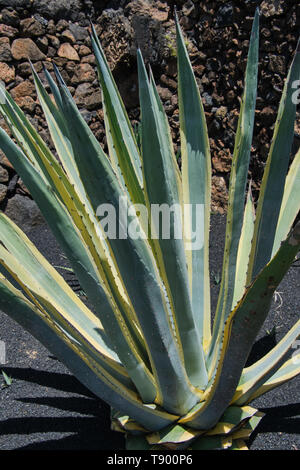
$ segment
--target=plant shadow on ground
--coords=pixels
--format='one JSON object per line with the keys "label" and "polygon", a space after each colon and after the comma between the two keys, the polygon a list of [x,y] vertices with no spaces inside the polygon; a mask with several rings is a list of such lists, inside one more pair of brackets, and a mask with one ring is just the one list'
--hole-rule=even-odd
{"label": "plant shadow on ground", "polygon": [[[17,448],[20,450],[125,450],[125,442],[122,434],[110,430],[110,409],[108,405],[96,397],[87,389],[73,375],[38,370],[27,368],[5,367],[5,372],[16,380],[24,381],[43,387],[47,390],[54,389],[60,392],[76,394],[76,396],[65,397],[59,396],[43,396],[17,399],[20,403],[46,406],[57,413],[57,411],[70,412],[70,416],[34,416],[11,418],[1,423],[1,434],[8,436],[13,435],[44,434],[59,433],[59,437],[55,439],[39,440]],[[247,442],[249,449],[259,434],[272,433],[279,433],[298,434],[300,426],[300,403],[285,405],[258,409],[266,414]],[[259,340],[254,347],[252,357],[253,361],[257,354],[262,352],[266,353],[271,347],[270,334]],[[72,412],[77,416],[71,416]],[[66,433],[67,437],[61,437]]]}
{"label": "plant shadow on ground", "polygon": [[[3,317],[1,330],[2,338],[7,342],[9,363],[0,367],[9,376],[13,377],[13,384],[6,389],[6,395],[0,395],[0,449],[35,450],[119,450],[125,449],[125,442],[122,434],[111,430],[109,406],[94,395],[87,389],[35,340],[7,317],[0,312]],[[258,399],[258,406],[254,401],[253,406],[266,414],[249,439],[248,446],[254,449],[300,449],[299,435],[300,423],[300,403],[295,403],[299,396],[297,385],[299,379],[295,379],[279,392],[280,387]],[[299,283],[299,270],[293,269],[282,287],[288,292],[283,298],[283,310],[275,309],[271,314],[255,344],[247,361],[248,366],[270,351],[282,336],[297,320],[297,294]],[[29,234],[31,239],[53,265],[61,265],[65,261],[54,239],[46,227],[40,227]],[[211,272],[219,272],[222,264],[225,222],[225,216],[213,216],[212,220],[211,243]],[[216,307],[219,286],[212,282],[212,312]],[[36,354],[35,359],[31,359],[26,356],[27,349],[33,349]],[[73,288],[74,276],[63,275]]]}
{"label": "plant shadow on ground", "polygon": [[34,434],[52,433],[68,434],[66,437],[36,442],[17,448],[21,450],[40,450],[73,450],[78,449],[95,450],[124,449],[124,439],[121,433],[110,431],[110,409],[108,405],[97,398],[77,380],[74,376],[67,374],[36,370],[29,368],[4,367],[5,372],[15,380],[21,380],[41,386],[47,390],[52,388],[60,392],[76,394],[76,396],[65,397],[59,396],[47,396],[18,398],[17,401],[27,404],[43,405],[51,408],[56,414],[58,410],[77,414],[74,416],[63,417],[35,416],[10,418],[1,423],[1,435]]}
{"label": "plant shadow on ground", "polygon": [[[300,422],[300,403],[295,403],[297,404],[292,404],[280,406],[265,408],[261,408],[258,410],[266,414],[265,415],[257,427],[253,432],[247,442],[248,447],[251,449],[251,445],[256,438],[259,434],[272,433],[276,433],[299,434]],[[292,447],[296,450],[300,450],[298,448]]]}

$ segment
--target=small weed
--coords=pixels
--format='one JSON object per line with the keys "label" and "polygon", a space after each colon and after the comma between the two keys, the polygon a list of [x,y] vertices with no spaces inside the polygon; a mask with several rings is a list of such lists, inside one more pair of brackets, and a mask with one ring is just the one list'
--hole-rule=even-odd
{"label": "small weed", "polygon": [[219,285],[221,280],[221,277],[219,269],[217,272],[212,271],[212,275],[213,279],[215,285]]}
{"label": "small weed", "polygon": [[273,298],[275,303],[279,303],[279,304],[276,308],[276,310],[280,309],[281,305],[282,307],[283,302],[282,295],[281,297],[282,292],[276,291],[275,290]]}
{"label": "small weed", "polygon": [[270,336],[275,336],[276,332],[276,326],[273,326],[273,328],[271,330],[267,329],[266,332],[267,335]]}
{"label": "small weed", "polygon": [[1,388],[5,388],[10,386],[12,383],[13,379],[10,377],[2,370],[1,373],[2,371],[2,377],[3,375],[4,382],[1,387]]}

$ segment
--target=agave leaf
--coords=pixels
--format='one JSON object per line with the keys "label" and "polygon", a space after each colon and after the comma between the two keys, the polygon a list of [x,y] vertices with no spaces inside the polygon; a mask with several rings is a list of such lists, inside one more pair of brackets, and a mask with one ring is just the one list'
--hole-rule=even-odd
{"label": "agave leaf", "polygon": [[230,314],[225,324],[218,365],[211,386],[202,397],[203,401],[192,410],[187,416],[180,420],[181,423],[199,429],[209,429],[216,423],[233,398],[234,394],[253,343],[268,313],[274,291],[281,281],[300,248],[300,223],[298,223],[280,248],[275,256],[257,276],[240,301]]}
{"label": "agave leaf", "polygon": [[[28,293],[32,294],[32,299],[39,298],[39,303],[49,312],[53,306],[55,321],[74,337],[78,337],[81,343],[85,343],[91,355],[96,356],[110,368],[115,370],[119,377],[129,385],[130,381],[128,375],[111,346],[100,320],[89,310],[57,272],[47,261],[19,228],[3,214],[0,214],[1,246],[2,257],[7,269]],[[8,254],[13,262],[9,262]],[[38,285],[36,281],[37,275],[39,280]]]}
{"label": "agave leaf", "polygon": [[[230,182],[225,246],[220,293],[212,333],[210,320],[209,273],[209,242],[211,167],[209,143],[202,102],[177,17],[178,78],[182,167],[182,178],[177,165],[167,117],[151,72],[148,78],[140,51],[138,57],[141,111],[141,144],[137,142],[126,111],[93,26],[90,39],[95,52],[103,98],[103,108],[109,155],[105,153],[78,109],[56,66],[57,85],[46,69],[45,74],[54,98],[55,104],[33,69],[33,77],[59,158],[60,163],[6,91],[0,109],[18,145],[0,128],[0,146],[24,181],[69,260],[73,271],[96,311],[89,310],[17,226],[0,213],[0,308],[34,335],[60,359],[95,394],[108,402],[112,410],[112,429],[126,433],[128,449],[158,450],[166,449],[246,449],[245,441],[262,418],[262,414],[244,404],[300,373],[300,352],[290,349],[300,332],[299,321],[273,350],[251,367],[244,368],[254,340],[268,313],[274,291],[300,250],[300,223],[294,224],[299,209],[298,182],[300,162],[298,152],[287,175],[295,112],[291,88],[299,77],[300,65],[299,44],[283,93],[259,199],[256,220],[250,190],[245,204],[245,194],[253,129],[257,82],[259,10],[254,18],[245,79],[245,87],[235,144]],[[175,217],[170,219],[170,237],[136,214],[146,203],[149,215],[154,204],[175,208]],[[111,234],[105,239],[105,230],[99,219],[108,208],[108,225],[118,219],[115,236]],[[6,279],[11,277],[20,286],[19,291]],[[193,240],[195,219],[198,232]],[[149,225],[155,240],[149,239]],[[182,221],[187,228],[184,238]],[[277,191],[278,182],[283,186]],[[112,339],[112,347],[106,335]]]}
{"label": "agave leaf", "polygon": [[[64,118],[62,111],[63,107],[61,96],[57,85],[49,72],[45,66],[43,66],[43,70],[49,86],[56,106],[57,112],[59,112],[61,122],[62,120],[63,122]],[[56,70],[56,66],[53,62],[54,70]],[[35,78],[39,79],[37,73]],[[34,68],[32,64],[31,65],[33,70],[35,69]],[[44,87],[40,81],[42,88],[44,88]],[[65,127],[64,125],[63,123],[63,127]]]}
{"label": "agave leaf", "polygon": [[117,410],[111,409],[112,430],[117,430],[126,433],[127,431],[133,433],[137,435],[145,433],[147,433],[147,429],[146,429],[127,415],[122,414],[121,412]]}
{"label": "agave leaf", "polygon": [[280,245],[281,241],[285,239],[296,217],[300,210],[300,199],[299,195],[300,181],[300,149],[299,149],[293,160],[287,175],[285,183],[283,196],[278,221],[275,236],[273,247],[272,255],[273,257]]}
{"label": "agave leaf", "polygon": [[228,435],[233,440],[240,438],[248,438],[251,433],[258,423],[263,415],[261,414],[258,420],[258,413],[256,409],[249,406],[240,407],[238,406],[229,406],[224,413],[220,420],[212,430],[209,431],[204,435],[209,436],[219,435],[224,436]]}
{"label": "agave leaf", "polygon": [[85,305],[72,290],[63,278],[51,265],[38,250],[20,228],[1,211],[0,214],[1,250],[9,252],[32,277],[39,280],[39,286],[45,290],[49,295],[53,295],[53,301],[59,305],[59,309],[65,309],[83,326],[93,334],[96,334],[92,331],[97,328],[101,335],[99,339],[99,347],[102,342],[107,351],[118,363],[118,357],[109,345],[109,339],[106,337],[107,347],[100,338],[106,336],[100,320]]}
{"label": "agave leaf", "polygon": [[[97,221],[96,215],[93,210],[80,177],[74,156],[72,146],[69,140],[68,134],[68,130],[63,111],[63,103],[59,89],[49,72],[45,68],[44,70],[48,83],[55,98],[57,106],[55,106],[44,87],[33,67],[32,69],[34,80],[40,102],[47,120],[48,126],[59,157],[66,176],[58,168],[52,160],[50,164],[54,166],[59,178],[63,180],[65,186],[67,191],[74,200],[76,207],[75,216],[78,211],[88,225],[88,231],[87,235],[96,233],[98,236],[92,237],[94,242],[100,250],[102,257],[102,248],[99,247],[99,242],[105,248],[105,241],[103,237]],[[55,67],[55,72],[59,80],[64,83],[62,78],[57,68]],[[74,217],[74,211],[69,211],[70,215]],[[66,88],[66,92],[71,99],[71,96]],[[64,195],[63,201],[65,201],[66,195]],[[84,230],[81,225],[80,230]]]}
{"label": "agave leaf", "polygon": [[[141,354],[145,357],[143,341],[134,324],[131,317],[134,316],[134,310],[128,304],[128,299],[126,293],[108,252],[103,234],[99,230],[98,223],[89,201],[85,193],[82,193],[83,186],[78,174],[74,166],[73,155],[71,159],[71,170],[65,174],[56,160],[47,152],[43,153],[41,144],[38,148],[39,156],[50,177],[50,183],[60,196],[69,213],[80,232],[90,252],[97,267],[101,280],[114,297],[125,321],[140,350]],[[40,99],[44,105],[45,112],[50,122],[55,112],[51,106],[51,101],[42,86],[37,75],[35,74],[36,85],[40,94]],[[71,184],[68,178],[73,169],[79,180],[72,179],[75,183]],[[65,144],[67,131],[60,135],[58,145]],[[60,121],[55,122],[54,128],[60,130]],[[45,102],[50,106],[48,112]]]}
{"label": "agave leaf", "polygon": [[197,440],[188,447],[188,450],[207,450],[226,449],[230,448],[232,444],[232,438],[229,436],[203,436],[202,438]]}
{"label": "agave leaf", "polygon": [[[64,163],[66,163],[66,175],[52,154],[41,143],[37,146],[38,160],[42,162],[42,165],[46,170],[47,179],[60,197],[81,234],[90,252],[97,267],[101,280],[114,297],[130,332],[136,343],[144,359],[146,360],[146,355],[143,340],[131,318],[134,317],[134,309],[129,304],[127,295],[109,254],[103,235],[99,229],[97,219],[88,199],[85,192],[76,167],[70,144],[66,141],[67,130],[63,124],[63,118],[58,113],[34,70],[33,72],[36,85],[43,108],[48,119],[49,126],[52,130],[53,138],[59,148],[63,146],[66,152],[58,151]],[[69,181],[69,177],[75,183],[73,184]],[[59,133],[61,129],[65,129],[63,133]],[[65,159],[68,154],[69,158]]]}
{"label": "agave leaf", "polygon": [[[52,155],[46,145],[18,105],[14,101],[6,90],[1,85],[1,93],[5,99],[0,104],[0,110],[11,132],[26,156],[39,172],[46,182],[50,183],[49,175],[40,158],[40,152],[48,153],[46,155]],[[52,156],[53,160],[56,159]]]}
{"label": "agave leaf", "polygon": [[5,103],[1,105],[1,111],[11,127],[19,145],[23,150],[29,160],[41,174],[41,175],[54,191],[66,208],[76,224],[78,228],[85,237],[85,241],[90,245],[89,240],[91,238],[82,220],[85,215],[87,206],[82,204],[75,189],[75,185],[72,185],[56,159],[24,114],[13,101],[9,94],[5,90]]}
{"label": "agave leaf", "polygon": [[[118,163],[118,158],[117,154],[113,140],[113,138],[110,132],[106,132],[106,136],[108,151],[108,156],[119,183],[130,200],[130,194],[128,190],[128,186],[126,184]],[[109,129],[109,123],[108,119],[107,112],[104,100],[102,100],[102,106],[104,117],[104,125],[105,129]]]}
{"label": "agave leaf", "polygon": [[240,405],[249,402],[249,398],[262,386],[264,382],[267,382],[270,377],[275,375],[276,371],[286,362],[288,358],[294,351],[292,348],[293,343],[300,335],[300,319],[272,350],[258,361],[252,365],[244,369],[238,386],[233,399],[233,403]]}
{"label": "agave leaf", "polygon": [[228,208],[226,222],[225,244],[224,253],[221,283],[217,307],[214,322],[213,333],[208,360],[208,364],[210,367],[215,356],[215,347],[217,350],[219,344],[218,339],[223,327],[223,324],[231,310],[234,296],[235,283],[238,275],[237,268],[237,261],[239,246],[242,230],[245,199],[245,193],[247,181],[253,131],[257,88],[258,50],[259,36],[258,38],[259,18],[259,13],[257,9],[253,23],[246,70],[245,79],[244,91],[236,135],[230,176]]}
{"label": "agave leaf", "polygon": [[[200,388],[204,388],[207,382],[207,378],[202,348],[195,326],[188,284],[186,263],[182,233],[180,196],[181,182],[178,176],[178,167],[170,146],[170,135],[164,111],[155,88],[153,78],[149,82],[140,51],[138,52],[139,87],[140,93],[142,141],[142,157],[146,199],[148,211],[151,215],[152,240],[161,275],[169,296],[176,334],[181,343],[183,358],[188,375],[193,385]],[[164,234],[157,225],[152,212],[153,207],[161,207],[174,208],[174,218],[170,215],[170,229],[168,234]]]}
{"label": "agave leaf", "polygon": [[[123,386],[135,393],[136,389],[123,366],[113,358],[111,354],[107,354],[107,347],[103,347],[103,343],[99,337],[101,337],[101,331],[98,327],[97,322],[93,323],[94,329],[94,335],[91,326],[91,319],[82,315],[81,322],[76,319],[76,315],[72,315],[69,310],[60,308],[59,310],[53,301],[51,295],[46,292],[41,288],[37,288],[33,278],[27,274],[20,264],[7,253],[4,254],[2,248],[0,248],[0,255],[3,259],[1,261],[2,266],[0,268],[2,272],[4,266],[11,276],[15,278],[27,296],[49,322],[52,322],[59,329],[76,344],[82,353],[88,356],[95,361],[109,376],[114,378],[118,384]],[[81,324],[85,321],[84,325]]]}
{"label": "agave leaf", "polygon": [[252,401],[256,398],[278,386],[279,386],[297,376],[300,372],[300,353],[295,355],[279,368],[275,374],[273,375],[264,383],[257,389],[254,392],[249,398],[248,401]]}
{"label": "agave leaf", "polygon": [[[22,152],[13,142],[1,128],[0,130],[0,146],[6,154],[30,191],[32,196],[36,201],[41,211],[69,260],[72,267],[77,276],[80,284],[89,297],[97,312],[100,317],[106,331],[114,332],[113,336],[118,355],[123,364],[128,367],[131,372],[135,374],[134,381],[140,381],[140,391],[148,391],[144,401],[153,401],[156,393],[151,377],[138,355],[129,333],[117,307],[100,281],[92,259],[71,219],[50,188],[42,180],[40,175],[26,158]],[[125,330],[126,336],[122,335]]]}
{"label": "agave leaf", "polygon": [[230,450],[249,450],[246,444],[243,439],[233,439],[232,444],[230,448]]}
{"label": "agave leaf", "polygon": [[[210,202],[211,194],[211,164],[209,142],[204,111],[198,87],[188,55],[177,18],[176,20],[178,61],[178,88],[182,168],[183,201],[185,205],[184,220],[184,226],[187,233],[187,239],[188,248],[186,252],[190,290],[195,321],[202,344],[206,347],[210,339],[210,298],[209,275],[209,261],[208,257],[209,249]],[[192,242],[192,232],[197,229],[196,237],[200,239],[197,247],[196,241]],[[197,220],[197,227],[194,226]]]}
{"label": "agave leaf", "polygon": [[272,253],[278,220],[284,192],[284,185],[289,162],[294,133],[294,125],[296,114],[296,104],[292,98],[293,90],[292,85],[294,81],[299,80],[300,74],[300,40],[299,38],[297,49],[286,80],[280,103],[272,141],[263,176],[257,207],[253,241],[247,277],[247,282],[250,282],[270,259]]}
{"label": "agave leaf", "polygon": [[[49,269],[45,272],[39,255],[36,260],[34,254],[22,241],[16,239],[15,235],[10,232],[14,244],[9,242],[8,237],[2,236],[2,241],[14,252],[15,256],[0,244],[0,252],[1,262],[6,269],[21,285],[25,287],[31,298],[38,301],[37,305],[43,307],[60,326],[82,344],[83,349],[95,360],[104,363],[104,367],[112,370],[119,380],[129,383],[127,375],[122,366],[116,362],[116,356],[106,349],[101,339],[102,325],[88,309],[78,308],[77,304],[70,298],[70,293],[66,286],[62,289],[63,281],[55,270],[43,263]],[[155,387],[151,375],[145,368],[137,353],[133,351],[130,356],[129,352],[123,363],[126,367],[129,374],[138,388],[145,401],[155,397]],[[16,245],[26,253],[20,256],[16,250]],[[36,283],[37,272],[39,276],[39,284]],[[141,376],[145,376],[145,380],[141,380]],[[116,343],[120,346],[120,339]],[[1,228],[5,228],[2,223]]]}
{"label": "agave leaf", "polygon": [[144,436],[139,436],[128,434],[126,437],[126,450],[139,450],[149,450],[152,448],[151,447]]}
{"label": "agave leaf", "polygon": [[[158,120],[161,125],[163,141],[167,147],[167,139],[169,139],[169,154],[171,161],[166,160],[166,164],[170,167],[170,174],[172,174],[177,188],[177,196],[179,201],[182,202],[182,181],[181,173],[179,168],[174,150],[171,131],[168,120],[168,118],[161,100],[158,92],[151,67],[149,65],[149,82],[150,92],[154,103],[156,107],[156,115]],[[139,123],[139,131],[140,139],[142,142],[142,123]],[[138,53],[142,59],[142,57],[139,49]]]}
{"label": "agave leaf", "polygon": [[56,159],[24,114],[17,106],[6,91],[6,103],[1,105],[1,111],[5,118],[8,124],[11,128],[19,146],[22,148],[28,159],[40,173],[43,178],[52,188],[71,214],[74,215],[74,209],[72,199],[76,193],[66,177],[64,172]]}
{"label": "agave leaf", "polygon": [[251,193],[251,185],[249,185],[247,200],[245,208],[243,222],[239,244],[236,262],[236,270],[234,290],[233,299],[231,308],[234,308],[237,303],[241,298],[244,292],[246,287],[247,269],[251,248],[251,244],[253,235],[255,215],[255,211],[254,204]]}
{"label": "agave leaf", "polygon": [[92,26],[91,40],[97,64],[99,80],[102,88],[103,100],[105,104],[106,116],[106,126],[107,134],[109,134],[114,151],[110,156],[117,157],[117,161],[113,159],[115,171],[119,172],[131,197],[133,203],[140,204],[144,204],[144,197],[142,189],[143,184],[140,155],[131,124],[120,95],[111,72],[99,41],[96,34],[94,27]]}
{"label": "agave leaf", "polygon": [[129,414],[147,429],[154,431],[161,429],[177,419],[178,416],[169,414],[157,408],[155,405],[151,406],[143,405],[137,394],[134,393],[122,386],[100,368],[100,366],[88,356],[82,353],[77,344],[46,317],[42,315],[38,309],[5,279],[1,275],[0,280],[0,308],[34,336],[60,360],[64,363],[75,376],[90,390],[97,396],[116,408]]}
{"label": "agave leaf", "polygon": [[145,437],[150,445],[158,444],[161,445],[168,445],[166,444],[173,445],[176,449],[176,444],[188,443],[188,442],[192,441],[204,432],[191,429],[188,429],[180,425],[173,425],[173,424],[155,433],[149,434]]}
{"label": "agave leaf", "polygon": [[62,103],[58,88],[54,82],[49,72],[44,68],[44,72],[53,93],[59,103],[59,107],[55,106],[55,105],[46,91],[35,70],[32,65],[32,71],[37,94],[48,124],[49,131],[59,157],[61,163],[68,177],[70,182],[83,203],[84,203],[88,209],[90,205],[86,195],[85,190],[79,175],[78,170],[70,143],[68,137],[67,126],[61,109]]}
{"label": "agave leaf", "polygon": [[[107,243],[119,275],[123,282],[129,297],[136,312],[140,328],[143,334],[153,373],[159,389],[157,402],[173,413],[178,413],[196,402],[196,397],[189,384],[170,325],[170,318],[166,295],[157,270],[154,258],[147,240],[140,237],[135,238],[126,234],[120,236],[107,238]],[[119,223],[127,228],[134,222],[138,227],[138,232],[143,235],[143,230],[135,216],[130,213],[131,206],[118,182],[115,174],[106,156],[69,95],[64,84],[60,82],[59,87],[63,102],[66,121],[71,124],[68,130],[74,154],[80,174],[95,213],[103,203],[108,203],[119,212]],[[169,383],[176,383],[176,393],[169,395]],[[123,212],[119,205],[121,200],[127,206]]]}

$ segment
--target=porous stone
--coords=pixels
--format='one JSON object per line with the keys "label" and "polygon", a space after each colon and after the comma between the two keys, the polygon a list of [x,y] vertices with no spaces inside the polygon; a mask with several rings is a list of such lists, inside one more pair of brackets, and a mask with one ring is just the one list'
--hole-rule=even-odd
{"label": "porous stone", "polygon": [[0,167],[0,183],[8,183],[9,179],[9,174],[6,168],[5,168],[1,166]]}
{"label": "porous stone", "polygon": [[96,91],[94,87],[90,83],[85,83],[79,84],[76,90],[74,97],[77,104],[80,108],[85,108],[90,111],[99,108],[101,101],[101,94],[99,90]]}
{"label": "porous stone", "polygon": [[213,155],[212,159],[213,165],[216,170],[217,171],[223,173],[229,172],[231,168],[231,161],[232,163],[231,155],[230,151],[227,149],[221,149],[213,152]]}
{"label": "porous stone", "polygon": [[58,52],[58,56],[70,60],[76,61],[80,61],[80,58],[77,52],[74,48],[70,43],[63,43],[59,48]]}
{"label": "porous stone", "polygon": [[218,176],[214,175],[213,177],[212,175],[212,201],[211,208],[213,212],[217,212],[222,214],[226,212],[227,207],[228,197],[228,192],[225,180],[222,176]]}
{"label": "porous stone", "polygon": [[85,82],[92,82],[95,80],[96,76],[95,70],[93,68],[90,64],[86,63],[81,63],[76,67],[74,71],[74,75],[71,81],[73,85],[74,85]]}
{"label": "porous stone", "polygon": [[216,26],[219,28],[232,25],[233,21],[233,6],[232,2],[228,2],[223,5],[220,6],[217,13],[216,18]]}
{"label": "porous stone", "polygon": [[120,9],[116,11],[112,9],[106,9],[97,20],[96,31],[100,39],[105,52],[106,57],[112,71],[121,62],[132,53],[130,52],[133,36],[133,31],[129,19],[124,15]]}
{"label": "porous stone", "polygon": [[64,31],[63,32],[61,35],[62,40],[68,42],[72,43],[70,44],[75,44],[76,42],[76,40],[74,36],[70,30],[68,29]]}
{"label": "porous stone", "polygon": [[281,15],[284,11],[284,0],[263,0],[260,5],[260,10],[262,15],[266,17],[271,17]]}
{"label": "porous stone", "polygon": [[88,32],[86,28],[79,25],[75,23],[70,23],[69,27],[69,31],[72,33],[76,40],[77,41],[81,41],[85,40],[88,36]]}
{"label": "porous stone", "polygon": [[269,65],[268,67],[271,72],[280,73],[278,74],[285,75],[286,71],[285,58],[286,57],[274,54],[270,56]]}
{"label": "porous stone", "polygon": [[11,53],[14,59],[18,60],[25,59],[29,59],[33,61],[43,60],[47,59],[45,55],[30,38],[20,38],[13,41],[11,49]]}
{"label": "porous stone", "polygon": [[9,38],[7,37],[1,37],[0,40],[0,61],[3,62],[9,62],[12,60],[12,56],[11,51]]}
{"label": "porous stone", "polygon": [[0,80],[4,81],[7,84],[11,82],[15,79],[15,68],[12,66],[10,66],[4,62],[0,62]]}
{"label": "porous stone", "polygon": [[19,15],[17,11],[12,9],[4,8],[1,12],[1,18],[4,23],[13,27],[16,26],[16,27],[19,25],[20,19]]}
{"label": "porous stone", "polygon": [[16,104],[25,112],[30,114],[34,113],[35,109],[37,104],[36,103],[31,96],[23,96],[25,97],[20,97],[15,99]]}
{"label": "porous stone", "polygon": [[29,62],[22,62],[17,65],[17,71],[18,75],[24,77],[22,78],[27,77],[32,75],[32,72],[31,67]]}
{"label": "porous stone", "polygon": [[38,47],[43,53],[47,54],[48,46],[48,38],[45,36],[41,36],[43,37],[37,38],[36,43]]}
{"label": "porous stone", "polygon": [[30,231],[33,228],[46,222],[45,221],[36,203],[31,198],[23,196],[19,194],[15,194],[14,196],[8,199],[7,204],[5,210],[5,214],[15,222],[20,228],[26,232]]}
{"label": "porous stone", "polygon": [[0,184],[0,203],[1,203],[5,200],[7,193],[7,186],[1,183]]}
{"label": "porous stone", "polygon": [[[13,167],[9,160],[7,158],[5,154],[0,150],[0,164],[5,167],[11,169],[13,169]],[[3,127],[2,124],[1,127]]]}
{"label": "porous stone", "polygon": [[26,18],[20,22],[21,31],[22,31],[24,35],[27,35],[35,37],[39,37],[45,34],[46,29],[44,25],[39,21],[32,17],[30,18]]}
{"label": "porous stone", "polygon": [[4,36],[10,38],[11,38],[15,37],[19,30],[9,25],[5,24],[0,24],[0,36]]}
{"label": "porous stone", "polygon": [[33,83],[28,80],[25,80],[11,90],[11,94],[14,99],[15,99],[27,96],[32,96],[35,92],[35,88],[33,84]]}
{"label": "porous stone", "polygon": [[49,34],[47,36],[51,44],[54,48],[58,49],[60,45],[60,41],[56,36]]}
{"label": "porous stone", "polygon": [[224,119],[224,118],[226,115],[228,111],[227,107],[223,106],[221,106],[216,110],[215,115],[216,117],[220,119]]}
{"label": "porous stone", "polygon": [[159,94],[159,95],[163,101],[166,101],[171,99],[173,95],[173,94],[168,88],[157,85],[157,90]]}
{"label": "porous stone", "polygon": [[78,19],[80,11],[82,11],[83,7],[83,1],[79,0],[33,0],[33,4],[35,11],[36,11],[47,18],[53,18],[57,19],[62,18],[69,19],[75,21]]}
{"label": "porous stone", "polygon": [[91,49],[88,47],[84,45],[81,45],[79,48],[78,52],[81,57],[85,56],[89,56],[87,55],[91,54]]}

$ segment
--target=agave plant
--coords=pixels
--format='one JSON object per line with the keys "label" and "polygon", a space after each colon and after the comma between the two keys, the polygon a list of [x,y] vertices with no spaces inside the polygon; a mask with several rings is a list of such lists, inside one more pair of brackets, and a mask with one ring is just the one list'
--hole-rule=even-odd
{"label": "agave plant", "polygon": [[[295,223],[300,207],[300,151],[290,165],[296,108],[293,98],[295,80],[299,80],[300,66],[299,45],[285,83],[258,200],[256,206],[247,186],[257,87],[259,12],[256,11],[251,35],[242,101],[232,160],[224,255],[218,303],[213,316],[210,303],[209,248],[211,182],[211,161],[205,116],[199,92],[180,27],[176,18],[180,128],[182,168],[180,172],[175,158],[168,121],[151,72],[147,73],[140,50],[137,52],[141,117],[139,148],[129,119],[94,28],[91,26],[91,40],[96,59],[103,99],[104,116],[108,149],[106,153],[80,114],[64,81],[55,67],[56,80],[45,70],[53,100],[33,68],[34,81],[56,151],[54,155],[6,90],[0,107],[13,138],[0,128],[0,146],[28,188],[61,246],[89,301],[90,308],[80,299],[19,228],[4,213],[0,214],[1,245],[0,308],[32,334],[63,362],[86,387],[110,405],[112,412],[112,429],[124,432],[128,449],[173,449],[246,448],[245,440],[263,416],[248,404],[255,398],[298,374],[300,370],[300,355],[292,355],[292,344],[300,334],[300,320],[269,353],[251,366],[245,366],[255,339],[267,316],[274,292],[300,250],[300,224]],[[163,236],[151,219],[142,217],[143,207],[149,212],[155,206],[189,208],[174,212],[170,220],[170,237]],[[115,209],[119,213],[117,236],[108,236],[103,223],[103,207]],[[196,221],[198,243],[190,247]],[[124,236],[124,231],[129,225],[136,236]],[[120,217],[120,201],[128,207]],[[17,284],[9,282],[12,276]]]}

